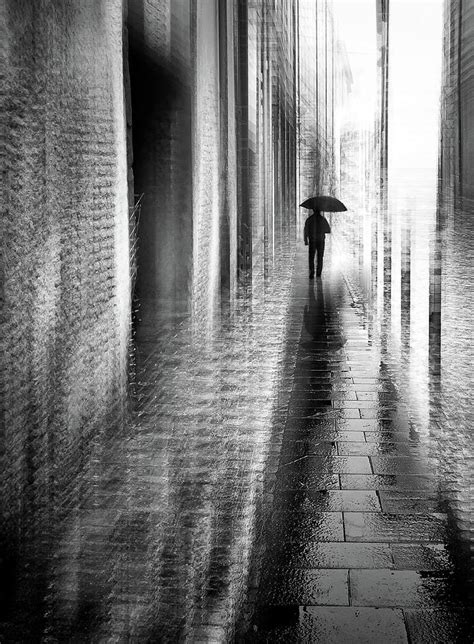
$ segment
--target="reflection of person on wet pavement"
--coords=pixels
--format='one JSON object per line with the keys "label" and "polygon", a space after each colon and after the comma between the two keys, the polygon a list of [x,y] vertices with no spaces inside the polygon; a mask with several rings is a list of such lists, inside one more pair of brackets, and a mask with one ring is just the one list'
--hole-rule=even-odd
{"label": "reflection of person on wet pavement", "polygon": [[331,231],[329,224],[325,218],[318,211],[314,210],[312,215],[306,220],[304,228],[304,241],[305,245],[309,245],[309,278],[313,280],[315,270],[314,263],[315,255],[317,252],[317,260],[316,275],[320,277],[323,266],[323,260],[325,245],[325,234],[330,233]]}
{"label": "reflection of person on wet pavement", "polygon": [[331,296],[327,302],[324,291],[325,287],[322,280],[317,280],[315,287],[312,283],[308,285],[308,303],[304,308],[304,325],[306,332],[313,338],[307,343],[303,343],[304,348],[306,346],[313,351],[317,348],[320,352],[320,359],[323,359],[324,353],[328,351],[335,351],[343,347],[347,340],[339,330],[335,331],[330,329],[332,312],[335,304],[331,304]]}
{"label": "reflection of person on wet pavement", "polygon": [[308,286],[308,303],[304,308],[304,326],[309,335],[311,335],[314,341],[326,340],[325,334],[326,328],[326,312],[325,299],[322,282],[318,280],[315,293],[313,284]]}

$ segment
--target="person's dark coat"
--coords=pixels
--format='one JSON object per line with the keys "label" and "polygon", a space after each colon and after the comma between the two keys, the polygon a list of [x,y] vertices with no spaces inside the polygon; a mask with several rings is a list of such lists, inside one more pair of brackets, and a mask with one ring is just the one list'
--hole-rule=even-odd
{"label": "person's dark coat", "polygon": [[306,245],[309,245],[308,254],[309,267],[310,275],[310,279],[313,279],[315,270],[314,263],[315,256],[317,252],[317,265],[316,272],[317,276],[321,275],[323,267],[323,261],[325,246],[325,235],[331,232],[330,226],[326,219],[316,211],[305,221],[304,234],[304,241]]}
{"label": "person's dark coat", "polygon": [[304,240],[305,244],[312,242],[316,242],[324,238],[325,233],[331,233],[331,229],[329,223],[323,216],[318,213],[315,213],[306,220],[304,228]]}

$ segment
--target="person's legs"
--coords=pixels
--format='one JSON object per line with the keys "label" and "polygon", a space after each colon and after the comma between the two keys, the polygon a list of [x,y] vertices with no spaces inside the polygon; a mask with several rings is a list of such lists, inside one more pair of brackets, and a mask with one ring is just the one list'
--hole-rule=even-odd
{"label": "person's legs", "polygon": [[[322,272],[323,266],[323,260],[325,245],[325,239],[323,236],[322,239],[319,239],[316,244],[317,256],[317,268],[316,272],[317,276],[320,276]],[[314,265],[314,260],[313,262],[313,267]]]}
{"label": "person's legs", "polygon": [[309,242],[308,253],[309,267],[310,279],[314,277],[314,270],[315,272],[314,262],[316,250],[316,246],[315,242],[310,240]]}

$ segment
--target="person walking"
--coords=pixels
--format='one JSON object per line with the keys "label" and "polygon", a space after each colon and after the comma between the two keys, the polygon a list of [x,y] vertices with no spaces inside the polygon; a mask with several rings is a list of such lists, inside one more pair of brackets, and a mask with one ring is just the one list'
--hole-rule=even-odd
{"label": "person walking", "polygon": [[308,252],[309,266],[309,279],[314,279],[315,268],[314,263],[316,252],[317,254],[316,276],[320,277],[323,267],[323,259],[325,247],[325,235],[332,232],[327,220],[322,216],[318,210],[313,210],[313,214],[307,218],[304,228],[304,243],[309,246]]}

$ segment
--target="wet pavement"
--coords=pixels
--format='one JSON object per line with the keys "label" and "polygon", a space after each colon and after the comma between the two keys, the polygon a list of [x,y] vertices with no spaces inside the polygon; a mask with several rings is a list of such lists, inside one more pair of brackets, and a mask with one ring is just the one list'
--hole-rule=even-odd
{"label": "wet pavement", "polygon": [[[90,440],[90,454],[80,470],[75,487],[67,498],[50,498],[49,505],[35,508],[45,528],[39,533],[31,515],[25,522],[20,556],[14,563],[15,586],[0,602],[0,641],[10,642],[119,642],[218,642],[231,640],[245,598],[255,536],[259,530],[265,473],[278,456],[287,401],[279,400],[279,386],[294,358],[287,355],[285,341],[294,256],[294,231],[288,231],[288,238],[275,245],[274,278],[266,279],[256,265],[252,282],[239,290],[237,299],[217,318],[204,325],[200,317],[177,313],[175,303],[142,302],[138,315],[141,319],[135,345],[135,373],[130,421],[125,428],[105,427]],[[55,521],[48,521],[59,505],[66,508]]]}
{"label": "wet pavement", "polygon": [[[142,306],[137,348],[132,421],[121,431],[108,426],[90,442],[90,452],[71,495],[35,509],[46,527],[38,533],[26,521],[21,556],[16,564],[15,592],[3,602],[0,639],[7,642],[45,641],[222,642],[473,642],[472,515],[469,504],[469,465],[473,456],[462,429],[450,435],[441,409],[432,403],[429,415],[416,416],[417,396],[413,401],[363,302],[355,296],[353,277],[331,262],[334,249],[328,244],[328,262],[321,280],[307,281],[305,247],[298,248],[294,270],[292,245],[286,240],[276,254],[270,277],[254,272],[253,282],[217,321],[208,327],[160,307]],[[46,520],[60,503],[68,508],[55,522]]]}
{"label": "wet pavement", "polygon": [[[297,351],[293,381],[285,383],[289,399],[278,469],[267,485],[274,502],[268,513],[260,578],[248,596],[254,615],[245,640],[251,642],[470,642],[474,641],[474,596],[472,578],[472,531],[461,529],[447,478],[451,480],[451,490],[460,484],[455,472],[447,476],[440,450],[439,429],[426,432],[413,413],[413,402],[392,368],[391,357],[371,329],[366,309],[356,298],[342,270],[327,268],[320,280],[308,281],[304,250],[299,250],[291,301],[293,319],[290,337]],[[434,408],[431,416],[440,419]]]}

